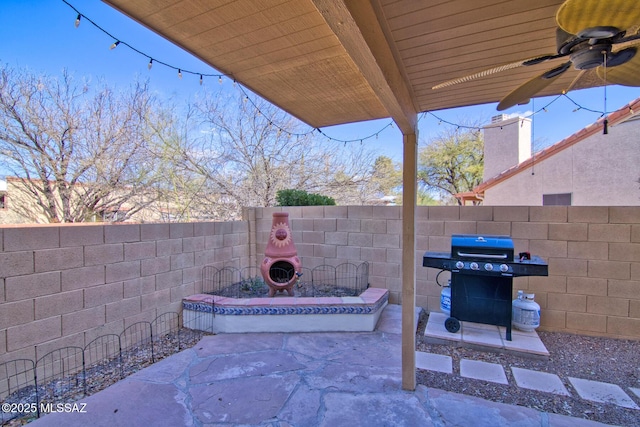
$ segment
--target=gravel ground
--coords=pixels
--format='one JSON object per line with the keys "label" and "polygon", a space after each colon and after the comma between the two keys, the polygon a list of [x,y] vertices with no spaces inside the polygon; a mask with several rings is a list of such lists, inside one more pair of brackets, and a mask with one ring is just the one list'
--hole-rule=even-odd
{"label": "gravel ground", "polygon": [[[86,393],[81,383],[75,382],[76,376],[57,379],[39,389],[40,401],[44,403],[53,403],[78,401],[84,396],[89,396],[102,390],[128,376],[152,364],[151,351],[148,343],[140,347],[123,352],[121,361],[116,360],[97,364],[87,368],[85,373],[86,383]],[[162,337],[154,343],[154,357],[156,362],[185,349],[193,347],[207,333],[188,329],[181,329],[179,334],[174,332]],[[28,403],[37,402],[35,387],[26,387],[6,398],[3,402],[14,403]],[[0,424],[4,427],[15,427],[27,424],[35,419],[33,414],[24,416],[3,414]]]}
{"label": "gravel ground", "polygon": [[[630,391],[629,387],[640,388],[640,341],[633,341],[550,332],[539,331],[538,335],[550,353],[549,360],[541,360],[499,352],[483,351],[449,345],[429,344],[424,341],[424,330],[426,326],[427,315],[424,310],[420,318],[416,337],[418,351],[451,356],[453,360],[453,375],[424,370],[417,370],[417,383],[425,386],[478,397],[497,402],[524,406],[546,412],[587,419],[613,425],[630,426],[640,426],[640,410],[628,409],[615,405],[592,402],[580,398],[567,378],[571,377],[617,384],[640,406],[640,399]],[[510,369],[516,367],[550,373],[558,375],[571,395],[565,396],[521,388],[517,386]],[[460,377],[459,363],[462,358],[500,364],[504,367],[509,385],[500,384]]]}

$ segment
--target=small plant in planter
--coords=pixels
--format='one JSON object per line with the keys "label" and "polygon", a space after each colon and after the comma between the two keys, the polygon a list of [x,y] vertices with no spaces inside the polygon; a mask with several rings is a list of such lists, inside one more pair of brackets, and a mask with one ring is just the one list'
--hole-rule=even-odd
{"label": "small plant in planter", "polygon": [[251,294],[256,293],[260,290],[266,287],[266,285],[262,277],[258,276],[243,279],[240,285],[240,290],[245,293]]}

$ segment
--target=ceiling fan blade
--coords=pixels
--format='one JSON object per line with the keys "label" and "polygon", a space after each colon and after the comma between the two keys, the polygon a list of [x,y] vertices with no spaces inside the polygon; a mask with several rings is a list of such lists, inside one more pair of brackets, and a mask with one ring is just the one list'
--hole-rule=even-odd
{"label": "ceiling fan blade", "polygon": [[625,63],[616,67],[606,68],[606,76],[604,66],[597,67],[597,76],[608,83],[617,84],[625,86],[640,87],[640,52],[636,52],[635,56]]}
{"label": "ceiling fan blade", "polygon": [[506,64],[485,70],[469,75],[446,81],[432,87],[433,90],[442,88],[488,76],[494,74],[523,66],[533,65],[552,59],[560,57],[559,55],[546,55],[537,57]]}
{"label": "ceiling fan blade", "polygon": [[626,30],[636,25],[640,24],[640,8],[635,0],[566,0],[559,8],[556,14],[556,20],[559,26],[565,31],[572,34],[578,34],[583,30],[595,27],[615,27],[621,30]]}
{"label": "ceiling fan blade", "polygon": [[571,62],[566,62],[560,66],[546,72],[526,82],[511,92],[501,100],[497,107],[497,111],[502,111],[515,105],[523,103],[539,92],[550,84],[570,67]]}

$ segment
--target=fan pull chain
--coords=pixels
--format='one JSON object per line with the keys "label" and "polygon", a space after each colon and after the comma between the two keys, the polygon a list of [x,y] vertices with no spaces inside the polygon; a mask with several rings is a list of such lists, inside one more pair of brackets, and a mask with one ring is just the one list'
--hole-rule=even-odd
{"label": "fan pull chain", "polygon": [[603,65],[604,92],[604,113],[603,134],[606,135],[608,134],[608,130],[607,107],[607,52],[603,51],[604,60]]}

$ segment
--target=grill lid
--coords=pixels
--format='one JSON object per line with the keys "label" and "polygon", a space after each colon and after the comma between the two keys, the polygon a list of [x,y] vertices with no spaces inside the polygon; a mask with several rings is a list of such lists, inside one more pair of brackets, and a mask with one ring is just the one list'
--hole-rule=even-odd
{"label": "grill lid", "polygon": [[465,235],[458,235],[452,235],[451,244],[451,254],[452,258],[469,259],[486,259],[510,261],[514,259],[514,247],[512,239],[508,236]]}
{"label": "grill lid", "polygon": [[526,253],[526,257],[514,258],[514,247],[512,239],[508,236],[474,235],[459,235],[452,235],[451,253],[431,252],[426,252],[423,258],[423,266],[437,268],[457,273],[491,276],[548,276],[548,269],[546,262],[540,257]]}

